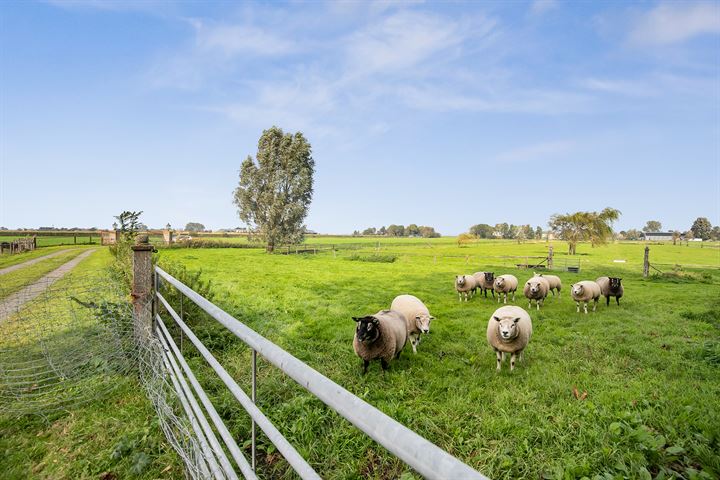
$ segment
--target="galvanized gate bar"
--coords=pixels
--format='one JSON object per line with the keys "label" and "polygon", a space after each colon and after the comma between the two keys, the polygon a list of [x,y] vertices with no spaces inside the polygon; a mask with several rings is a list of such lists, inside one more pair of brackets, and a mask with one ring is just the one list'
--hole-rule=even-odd
{"label": "galvanized gate bar", "polygon": [[209,477],[210,474],[206,460],[211,454],[206,450],[207,446],[202,439],[203,437],[196,418],[186,399],[184,394],[167,358],[167,353],[164,352],[162,359],[166,370],[171,378],[172,383],[184,410],[191,423],[192,430],[194,430],[200,444],[199,447],[202,451],[202,456],[199,457],[199,465],[201,471],[205,477]]}
{"label": "galvanized gate bar", "polygon": [[200,440],[208,444],[203,444],[203,448],[207,447],[210,451],[208,458],[214,478],[219,479],[225,478],[221,470],[221,463],[223,470],[227,469],[237,478],[228,460],[206,418],[199,406],[188,384],[178,366],[173,354],[170,350],[165,339],[161,332],[157,332],[159,341],[163,347],[165,356],[170,363],[172,369],[201,428],[204,435]]}
{"label": "galvanized gate bar", "polygon": [[[182,368],[201,402],[205,408],[236,462],[245,476],[251,478],[256,478],[232,436],[229,432],[184,358],[178,348],[166,327],[159,314],[156,314],[156,322],[162,333],[165,342],[173,352],[175,358]],[[229,478],[234,479],[238,478],[232,466],[229,462],[222,448],[214,435],[211,439],[214,448],[218,453],[224,470]]]}
{"label": "galvanized gate bar", "polygon": [[390,451],[427,479],[488,479],[486,477],[374,407],[359,398],[299,360],[245,325],[176,279],[156,265],[156,272],[207,313],[227,328],[245,343],[342,416]]}
{"label": "galvanized gate bar", "polygon": [[252,401],[232,377],[202,343],[158,291],[157,296],[169,313],[184,332],[188,338],[206,360],[251,417],[263,431],[302,479],[320,480],[321,478],[264,414]]}

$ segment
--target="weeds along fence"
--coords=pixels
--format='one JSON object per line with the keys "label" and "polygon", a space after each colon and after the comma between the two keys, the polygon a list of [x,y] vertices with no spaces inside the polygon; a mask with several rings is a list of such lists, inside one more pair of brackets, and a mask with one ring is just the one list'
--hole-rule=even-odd
{"label": "weeds along fence", "polygon": [[[486,477],[348,391],[245,325],[157,266],[150,267],[151,245],[133,247],[135,253],[133,295],[135,303],[136,321],[147,326],[152,338],[157,338],[163,348],[163,363],[187,418],[191,440],[182,444],[192,446],[190,450],[178,444],[176,435],[172,443],[181,453],[192,476],[198,478],[237,478],[238,472],[248,479],[256,478],[256,454],[258,427],[301,479],[319,479],[319,475],[257,405],[257,362],[259,356],[393,454],[427,479],[482,479]],[[251,349],[251,392],[246,393],[182,318],[186,300],[199,308]],[[169,325],[181,331],[181,339],[188,340],[251,419],[250,460],[247,459],[200,383],[195,373],[170,333]],[[162,292],[171,288],[182,296],[180,312],[175,310]]]}

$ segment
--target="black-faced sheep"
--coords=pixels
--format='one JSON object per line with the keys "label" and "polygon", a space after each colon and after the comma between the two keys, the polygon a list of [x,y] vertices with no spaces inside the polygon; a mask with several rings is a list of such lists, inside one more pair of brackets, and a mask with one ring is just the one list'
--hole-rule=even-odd
{"label": "black-faced sheep", "polygon": [[534,273],[534,277],[540,277],[545,278],[548,282],[550,287],[550,291],[554,297],[555,293],[556,289],[559,297],[561,291],[562,285],[562,281],[558,276],[552,275]]}
{"label": "black-faced sheep", "polygon": [[571,286],[571,296],[576,302],[578,314],[580,311],[580,304],[582,301],[585,314],[588,314],[587,306],[589,301],[593,300],[594,304],[593,307],[593,311],[596,311],[598,300],[601,294],[600,286],[595,281],[581,281],[572,285]]}
{"label": "black-faced sheep", "polygon": [[370,361],[380,359],[383,371],[387,369],[392,358],[398,358],[407,340],[407,328],[404,315],[400,312],[389,310],[381,310],[375,314],[363,317],[352,317],[357,324],[353,344],[354,351],[363,361],[363,374],[366,373]]}
{"label": "black-faced sheep", "polygon": [[476,278],[477,288],[481,290],[481,293],[484,293],[485,298],[487,298],[487,292],[489,289],[494,299],[494,291],[493,287],[494,279],[494,272],[477,272],[472,275]]}
{"label": "black-faced sheep", "polygon": [[515,293],[517,289],[518,283],[517,279],[514,275],[507,274],[496,277],[494,283],[494,289],[498,294],[498,302],[500,302],[502,296],[503,298],[503,303],[507,304],[507,299],[508,293],[512,293],[512,301],[516,300],[515,299]]}
{"label": "black-faced sheep", "polygon": [[392,301],[391,308],[392,311],[397,311],[403,314],[405,318],[408,335],[414,354],[417,350],[417,346],[420,342],[421,333],[427,334],[430,330],[430,323],[434,318],[421,300],[412,295],[399,295]]}
{"label": "black-faced sheep", "polygon": [[477,283],[475,279],[472,275],[460,275],[455,277],[455,286],[457,293],[458,291],[459,299],[461,302],[464,296],[466,303],[473,294],[477,287]]}
{"label": "black-faced sheep", "polygon": [[606,297],[606,305],[609,306],[611,296],[616,298],[617,305],[619,306],[619,299],[624,295],[624,289],[621,283],[621,278],[604,276],[597,279],[596,282],[600,287],[602,295]]}
{"label": "black-faced sheep", "polygon": [[534,276],[525,283],[523,291],[524,295],[529,301],[528,308],[531,308],[532,301],[535,300],[537,310],[539,310],[548,294],[550,287],[548,280],[540,276]]}
{"label": "black-faced sheep", "polygon": [[504,306],[497,309],[489,319],[487,330],[487,341],[496,353],[497,371],[501,371],[501,365],[506,353],[511,353],[510,366],[511,373],[515,365],[516,355],[522,360],[522,355],[530,340],[532,333],[532,322],[528,313],[520,307],[514,306]]}

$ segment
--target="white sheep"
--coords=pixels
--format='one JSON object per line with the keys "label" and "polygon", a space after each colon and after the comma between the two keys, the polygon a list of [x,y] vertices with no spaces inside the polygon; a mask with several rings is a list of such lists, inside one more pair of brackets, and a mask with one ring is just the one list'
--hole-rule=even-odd
{"label": "white sheep", "polygon": [[595,281],[600,287],[602,295],[606,297],[606,305],[609,306],[611,296],[615,296],[618,307],[620,305],[619,300],[624,295],[624,288],[621,282],[621,278],[604,276],[599,278]]}
{"label": "white sheep", "polygon": [[517,278],[513,275],[509,274],[505,274],[495,278],[494,286],[494,290],[498,293],[498,303],[503,296],[503,303],[506,304],[507,300],[508,293],[512,293],[512,301],[515,302],[515,293],[517,289],[518,283]]}
{"label": "white sheep", "polygon": [[600,286],[595,281],[581,281],[571,285],[571,296],[576,302],[578,314],[580,311],[580,303],[583,302],[584,312],[586,314],[588,313],[587,306],[590,300],[594,300],[593,311],[596,311],[598,300],[601,294]]}
{"label": "white sheep", "polygon": [[455,277],[455,287],[459,296],[459,300],[462,301],[463,295],[467,303],[469,296],[470,298],[477,287],[477,283],[475,279],[472,275],[459,275]]}
{"label": "white sheep", "polygon": [[536,307],[538,311],[540,309],[540,305],[544,303],[544,301],[548,294],[550,287],[548,280],[541,276],[534,276],[527,281],[524,286],[523,292],[525,296],[529,301],[528,308],[531,308],[532,299],[536,301]]}
{"label": "white sheep", "polygon": [[407,340],[407,328],[404,315],[400,312],[389,310],[381,310],[375,314],[363,317],[352,317],[357,324],[355,335],[353,341],[354,352],[363,360],[363,375],[367,372],[368,365],[371,360],[380,359],[383,371],[387,369],[392,358],[398,358]]}
{"label": "white sheep", "polygon": [[491,291],[493,298],[495,297],[494,292],[493,286],[494,280],[494,272],[477,272],[473,274],[476,280],[477,286],[481,291],[482,294],[483,292],[486,299],[487,297],[487,290]]}
{"label": "white sheep", "polygon": [[489,319],[487,330],[487,340],[496,353],[497,367],[497,371],[501,371],[501,364],[504,359],[506,353],[511,353],[510,364],[510,370],[513,371],[517,355],[521,361],[523,353],[529,342],[532,334],[532,322],[528,313],[520,307],[514,306],[504,306],[497,309]]}
{"label": "white sheep", "polygon": [[540,277],[545,278],[548,282],[550,287],[550,291],[554,297],[555,293],[556,289],[559,297],[562,286],[562,282],[559,277],[555,275],[551,275],[534,273],[534,277]]}
{"label": "white sheep", "polygon": [[408,336],[414,353],[417,351],[417,346],[420,342],[420,338],[422,333],[428,334],[430,330],[430,323],[435,317],[431,316],[428,309],[421,300],[412,295],[399,295],[393,300],[390,308],[393,311],[397,311],[403,314],[405,318]]}

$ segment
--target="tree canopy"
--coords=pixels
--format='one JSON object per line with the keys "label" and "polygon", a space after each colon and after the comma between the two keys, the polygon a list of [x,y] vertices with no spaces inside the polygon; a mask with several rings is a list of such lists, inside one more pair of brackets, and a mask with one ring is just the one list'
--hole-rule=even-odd
{"label": "tree canopy", "polygon": [[593,246],[606,243],[612,236],[612,225],[619,217],[621,213],[619,210],[607,207],[600,212],[579,212],[563,214],[554,214],[551,218],[548,224],[552,231],[562,239],[568,242],[569,250],[569,255],[575,255],[577,243],[583,241],[590,241]]}
{"label": "tree canopy", "polygon": [[256,225],[260,236],[266,242],[268,251],[273,251],[277,245],[296,243],[303,241],[305,228],[303,222],[307,215],[313,192],[313,179],[315,163],[312,157],[310,144],[300,132],[293,134],[283,132],[280,128],[274,126],[263,132],[258,142],[258,149],[255,160],[249,155],[241,165],[239,184],[234,193],[234,202],[237,207],[240,219],[249,225]]}
{"label": "tree canopy", "polygon": [[691,228],[694,238],[699,238],[703,240],[707,240],[711,238],[712,226],[708,219],[704,217],[698,217],[693,223]]}
{"label": "tree canopy", "polygon": [[655,232],[660,232],[662,228],[662,224],[660,221],[654,220],[649,220],[651,221],[647,221],[645,227],[643,227],[642,231],[646,233]]}
{"label": "tree canopy", "polygon": [[188,222],[185,227],[185,231],[192,232],[200,232],[205,230],[205,226],[203,224],[195,222]]}

